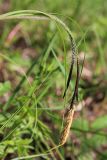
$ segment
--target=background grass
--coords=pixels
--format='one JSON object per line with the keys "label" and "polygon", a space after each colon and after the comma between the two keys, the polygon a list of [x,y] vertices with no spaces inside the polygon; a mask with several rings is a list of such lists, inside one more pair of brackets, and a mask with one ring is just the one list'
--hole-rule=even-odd
{"label": "background grass", "polygon": [[33,157],[39,156],[35,159],[59,159],[63,160],[67,159],[80,160],[91,160],[95,159],[102,160],[107,160],[107,110],[106,108],[107,100],[106,96],[107,92],[107,75],[106,71],[107,49],[107,2],[104,0],[84,0],[69,0],[65,1],[61,0],[56,0],[52,1],[48,0],[17,0],[19,1],[11,0],[0,0],[0,13],[2,14],[11,11],[30,9],[38,10],[53,14],[66,23],[69,27],[76,42],[80,61],[80,67],[82,68],[83,57],[85,56],[84,68],[82,74],[79,86],[79,101],[77,105],[78,110],[75,114],[74,120],[70,135],[67,144],[63,147],[54,151],[50,151],[50,154],[42,155],[48,150],[58,145],[60,135],[63,125],[63,117],[65,110],[67,107],[73,91],[75,80],[75,70],[74,70],[72,82],[66,97],[65,100],[62,98],[64,91],[67,77],[71,60],[71,49],[69,37],[63,28],[57,23],[46,19],[40,20],[21,20],[17,19],[0,21],[0,127],[0,159],[13,159],[22,157],[22,159],[34,159]]}

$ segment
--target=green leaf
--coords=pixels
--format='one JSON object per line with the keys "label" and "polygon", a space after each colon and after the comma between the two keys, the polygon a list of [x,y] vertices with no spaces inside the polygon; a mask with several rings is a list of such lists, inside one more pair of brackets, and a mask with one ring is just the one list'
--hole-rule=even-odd
{"label": "green leaf", "polygon": [[100,117],[95,120],[91,126],[92,129],[97,129],[106,128],[107,126],[107,115],[103,115],[105,116]]}
{"label": "green leaf", "polygon": [[86,139],[85,143],[86,143],[92,148],[101,147],[99,146],[103,145],[107,143],[107,138],[104,136],[100,135],[96,135],[94,136],[90,137],[92,138]]}
{"label": "green leaf", "polygon": [[11,85],[9,81],[7,81],[3,83],[0,83],[0,96],[4,94],[10,90],[11,89]]}
{"label": "green leaf", "polygon": [[80,155],[78,159],[79,160],[92,160],[93,158],[91,153],[84,153]]}
{"label": "green leaf", "polygon": [[74,120],[72,127],[75,128],[77,128],[83,130],[88,130],[88,121],[82,118],[77,118],[79,119]]}

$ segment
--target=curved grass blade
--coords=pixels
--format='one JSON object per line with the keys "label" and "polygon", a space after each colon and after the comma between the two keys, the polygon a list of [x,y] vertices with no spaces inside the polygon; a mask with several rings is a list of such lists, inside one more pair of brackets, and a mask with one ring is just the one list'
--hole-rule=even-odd
{"label": "curved grass blade", "polygon": [[[4,106],[3,109],[3,111],[6,111],[9,107],[9,106],[14,98],[15,98],[16,94],[18,93],[21,88],[22,84],[25,82],[26,78],[24,75],[21,80],[13,92],[13,94],[12,95]],[[43,54],[39,55],[36,59],[35,58],[33,62],[26,73],[26,76],[29,76],[34,67],[37,63],[39,59],[42,55]],[[50,51],[55,39],[55,34],[54,34],[49,42],[48,46],[47,47],[43,53],[44,54],[48,51],[49,52]]]}

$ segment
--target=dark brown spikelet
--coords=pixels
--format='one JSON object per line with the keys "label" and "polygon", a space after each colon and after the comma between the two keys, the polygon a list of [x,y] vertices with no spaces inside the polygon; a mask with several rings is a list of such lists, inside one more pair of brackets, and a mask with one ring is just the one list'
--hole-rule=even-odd
{"label": "dark brown spikelet", "polygon": [[70,105],[70,109],[73,107],[75,99],[76,98],[78,102],[78,88],[80,75],[79,72],[79,65],[78,56],[77,58],[77,74],[76,79],[74,92],[72,97]]}
{"label": "dark brown spikelet", "polygon": [[73,108],[69,110],[66,115],[65,121],[65,125],[63,130],[61,134],[60,143],[60,145],[64,145],[66,142],[69,135],[70,130],[73,120],[74,113],[75,109]]}
{"label": "dark brown spikelet", "polygon": [[70,68],[70,69],[68,77],[66,86],[63,97],[64,98],[68,89],[70,83],[71,77],[72,79],[72,74],[73,70],[76,57],[76,45],[74,39],[71,37],[70,36],[71,43],[72,57]]}

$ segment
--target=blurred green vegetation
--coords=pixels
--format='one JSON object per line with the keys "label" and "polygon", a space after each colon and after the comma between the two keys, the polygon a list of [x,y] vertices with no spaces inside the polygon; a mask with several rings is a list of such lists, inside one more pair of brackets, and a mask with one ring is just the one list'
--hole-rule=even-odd
{"label": "blurred green vegetation", "polygon": [[[70,28],[77,45],[78,53],[80,60],[80,68],[82,68],[83,59],[83,55],[85,55],[85,59],[84,66],[85,70],[80,80],[79,93],[79,103],[85,101],[86,106],[81,106],[82,109],[76,112],[70,136],[65,146],[58,149],[54,152],[50,151],[50,154],[40,155],[43,153],[58,145],[61,131],[63,126],[63,113],[67,107],[73,91],[75,80],[75,71],[73,74],[73,78],[67,95],[65,99],[62,98],[65,86],[71,60],[71,48],[69,38],[63,28],[58,24],[53,21],[45,19],[43,20],[33,20],[35,19],[25,20],[16,19],[14,20],[6,20],[0,21],[0,127],[0,159],[7,160],[22,157],[22,159],[34,159],[29,156],[34,155],[39,157],[38,159],[72,160],[91,160],[95,159],[102,160],[107,160],[107,111],[106,106],[107,100],[106,96],[107,92],[107,75],[106,71],[107,51],[107,0],[65,0],[56,0],[52,1],[48,0],[0,0],[0,13],[6,13],[10,11],[24,10],[29,9],[38,10],[53,14],[66,23]],[[87,101],[92,102],[88,106]]]}

